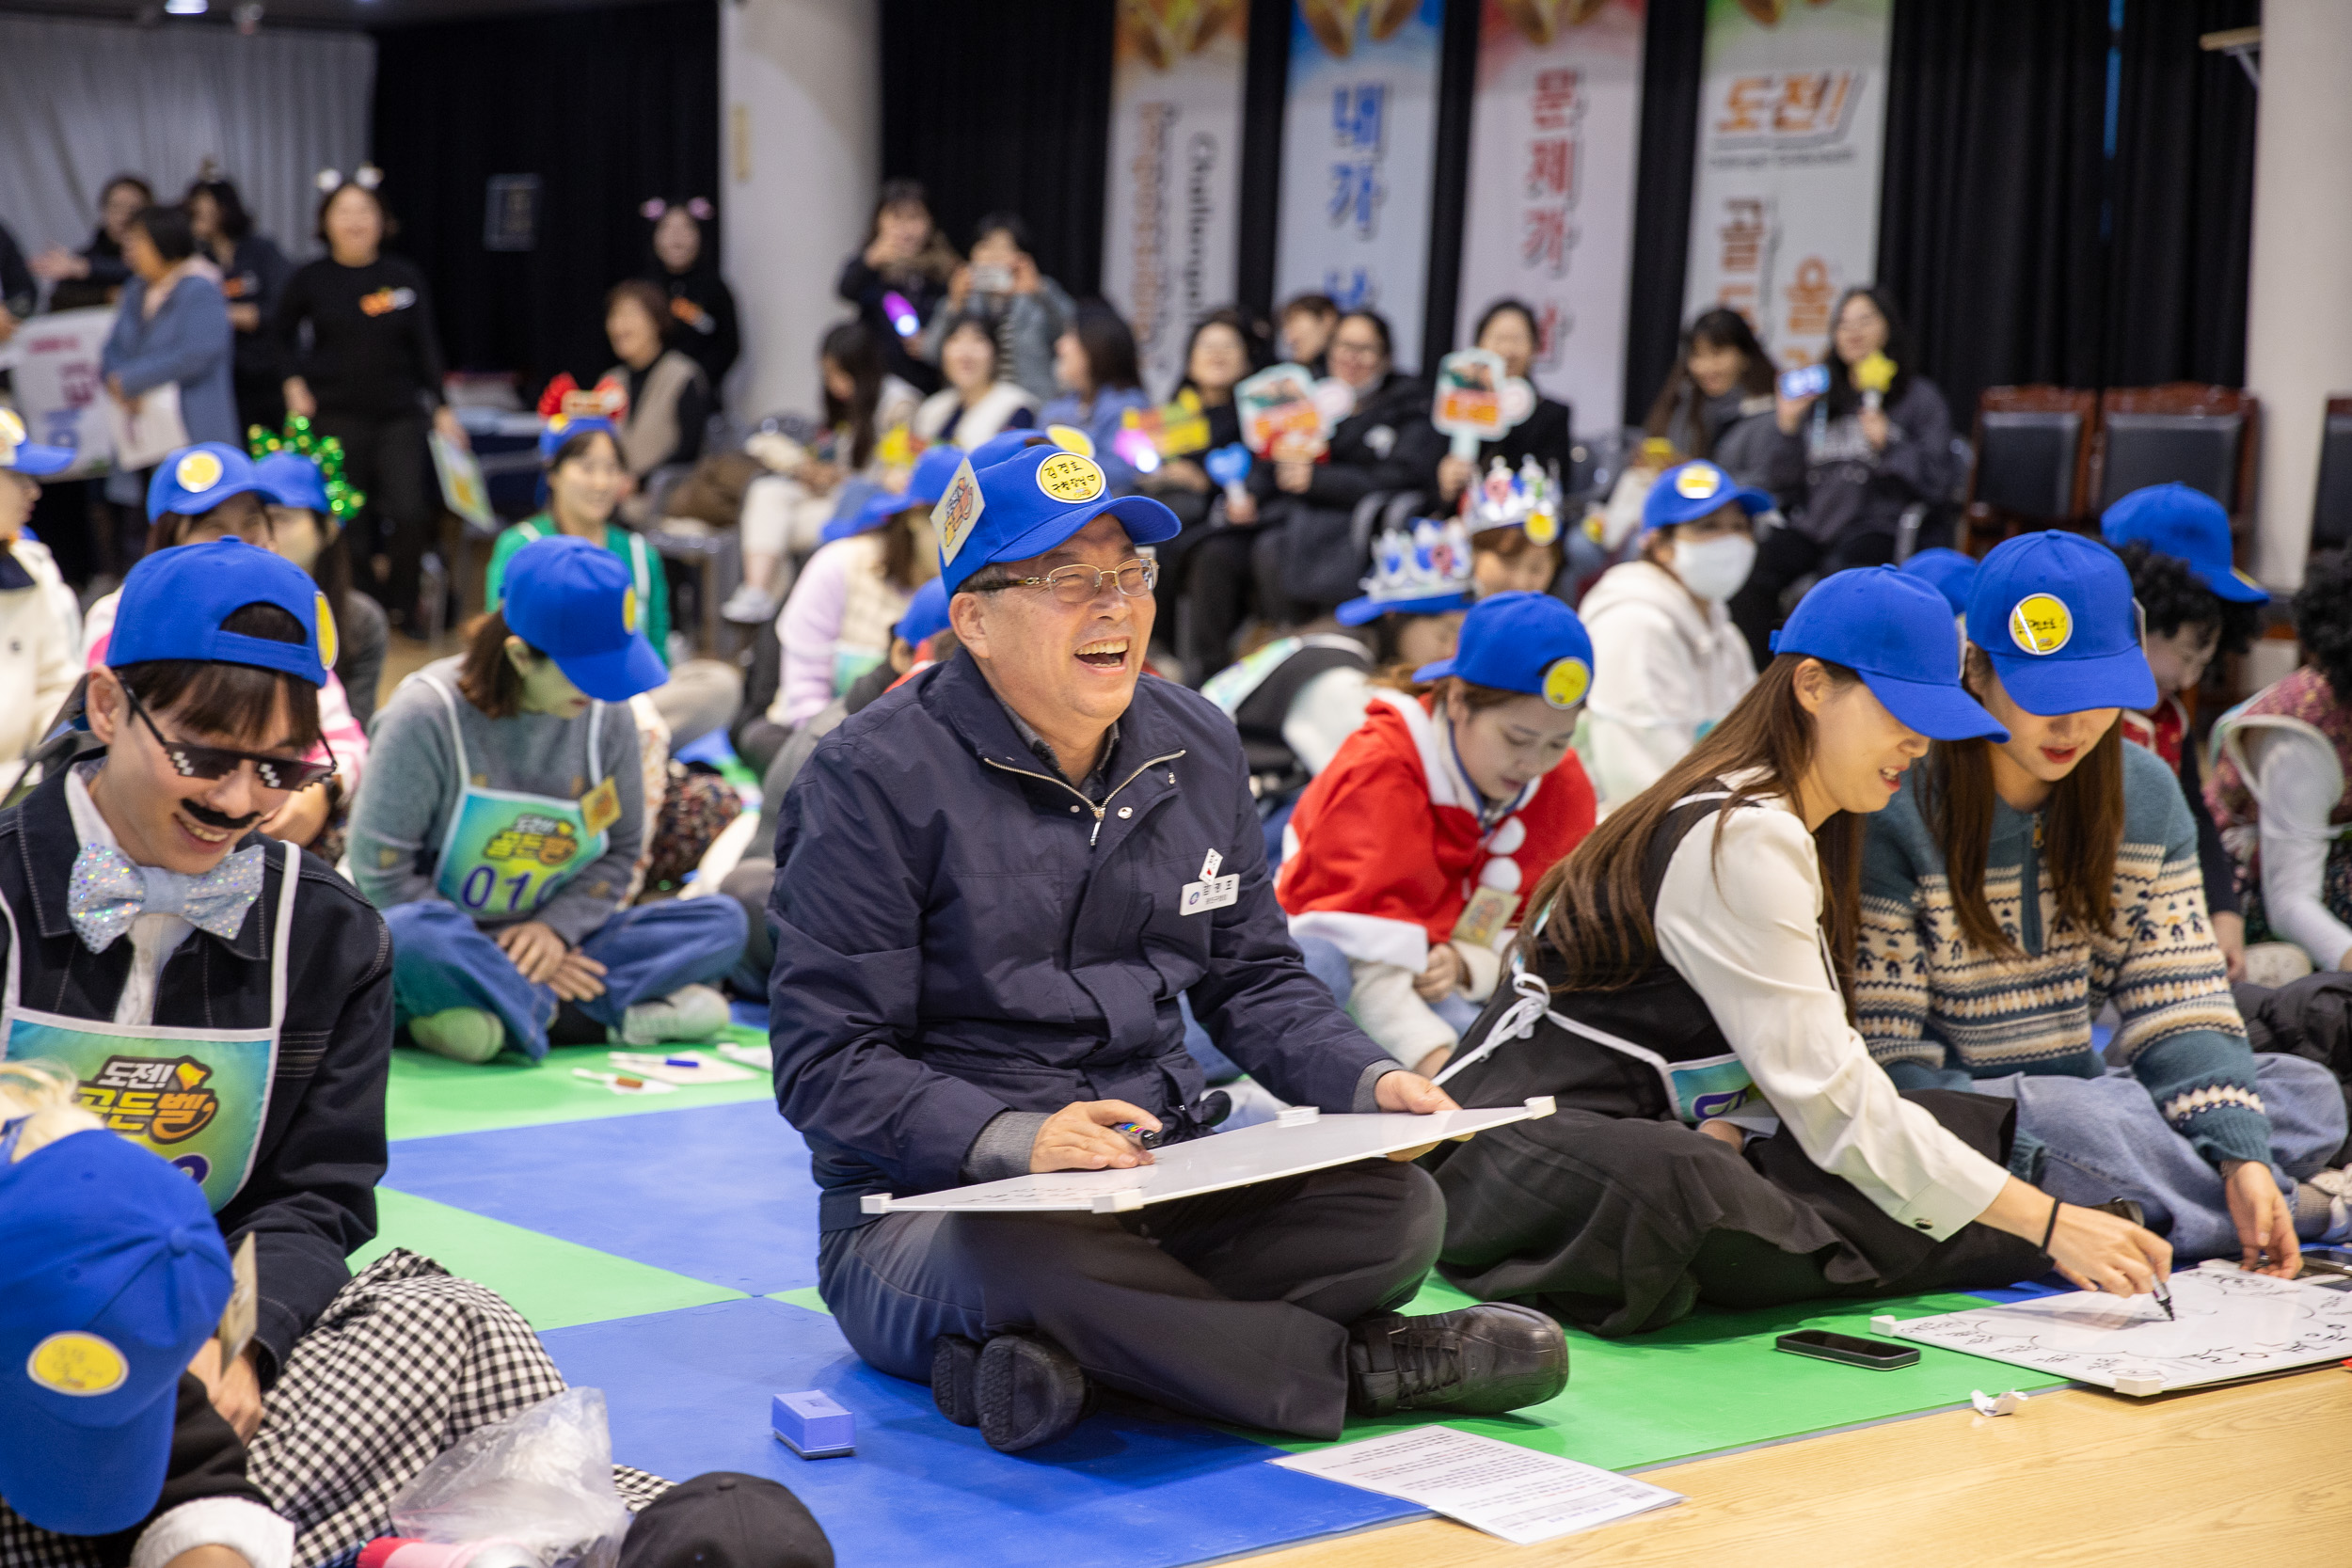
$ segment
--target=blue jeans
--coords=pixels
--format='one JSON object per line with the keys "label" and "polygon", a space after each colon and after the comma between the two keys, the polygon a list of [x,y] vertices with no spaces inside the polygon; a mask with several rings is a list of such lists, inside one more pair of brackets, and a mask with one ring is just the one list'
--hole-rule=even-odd
{"label": "blue jeans", "polygon": [[[1330,990],[1336,1003],[1344,1007],[1352,990],[1351,972],[1345,956],[1329,941],[1311,936],[1295,940],[1310,973]],[[1212,1085],[1229,1083],[1243,1076],[1243,1069],[1219,1049],[1194,1017],[1187,997],[1180,996],[1180,1008],[1184,1018],[1186,1048],[1203,1070],[1206,1082]]]}
{"label": "blue jeans", "polygon": [[[421,900],[382,911],[392,940],[396,1024],[454,1007],[485,1008],[504,1022],[511,1043],[536,1061],[548,1051],[547,1032],[561,1004],[551,988],[526,981],[487,931],[454,906],[441,900]],[[746,937],[745,916],[739,903],[718,895],[620,909],[580,943],[579,951],[605,965],[604,994],[576,1006],[593,1021],[617,1027],[628,1006],[669,994],[691,983],[716,983],[736,964]]]}
{"label": "blue jeans", "polygon": [[[2045,1144],[2048,1157],[2038,1184],[2064,1202],[2090,1205],[2127,1196],[2141,1204],[2151,1228],[2169,1237],[2177,1267],[2214,1258],[2237,1258],[2241,1250],[2218,1171],[2164,1120],[2145,1087],[2126,1069],[2116,1069],[2093,1079],[2027,1074],[1976,1080],[1972,1091],[2016,1101],[2019,1132]],[[2257,1053],[2257,1087],[2271,1123],[2273,1173],[2291,1206],[2296,1183],[2326,1167],[2327,1159],[2344,1142],[2347,1124],[2342,1090],[2328,1069],[2297,1056]]]}

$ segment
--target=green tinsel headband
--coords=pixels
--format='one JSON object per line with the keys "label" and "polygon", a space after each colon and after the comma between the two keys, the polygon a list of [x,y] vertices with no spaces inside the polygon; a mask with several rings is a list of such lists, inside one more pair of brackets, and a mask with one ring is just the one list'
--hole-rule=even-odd
{"label": "green tinsel headband", "polygon": [[308,418],[297,414],[288,414],[281,433],[272,433],[257,423],[248,430],[248,453],[257,460],[287,451],[312,462],[318,467],[329,504],[329,510],[339,526],[346,525],[365,507],[366,495],[350,484],[345,475],[344,451],[339,438],[316,436]]}

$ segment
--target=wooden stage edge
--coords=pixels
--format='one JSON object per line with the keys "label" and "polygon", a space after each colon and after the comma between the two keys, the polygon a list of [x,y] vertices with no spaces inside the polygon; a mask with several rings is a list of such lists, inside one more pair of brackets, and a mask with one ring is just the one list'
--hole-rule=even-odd
{"label": "wooden stage edge", "polygon": [[1645,1470],[1644,1479],[1687,1496],[1669,1509],[1532,1547],[1517,1547],[1444,1520],[1428,1520],[1340,1537],[1246,1559],[1249,1568],[1513,1568],[1702,1565],[1797,1562],[1806,1568],[1941,1568],[1950,1564],[2136,1565],[2172,1560],[2183,1547],[2230,1544],[2268,1568],[2342,1568],[2352,1561],[2352,1372],[2336,1364],[2275,1379],[2139,1401],[2076,1386],[2034,1396],[2017,1416],[1994,1418],[1951,1409]]}

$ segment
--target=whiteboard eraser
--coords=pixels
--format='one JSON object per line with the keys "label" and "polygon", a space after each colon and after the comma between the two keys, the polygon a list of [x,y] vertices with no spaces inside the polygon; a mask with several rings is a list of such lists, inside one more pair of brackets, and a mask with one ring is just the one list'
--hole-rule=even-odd
{"label": "whiteboard eraser", "polygon": [[861,1196],[860,1210],[862,1213],[872,1215],[885,1214],[889,1212],[893,1196],[885,1193],[874,1193]]}
{"label": "whiteboard eraser", "polygon": [[1314,1123],[1319,1119],[1320,1112],[1318,1107],[1310,1105],[1285,1108],[1278,1114],[1277,1124],[1280,1126],[1297,1126]]}
{"label": "whiteboard eraser", "polygon": [[1893,1336],[1900,1321],[1892,1314],[1873,1316],[1869,1323],[1873,1333],[1884,1336]]}
{"label": "whiteboard eraser", "polygon": [[1137,1210],[1145,1205],[1142,1190],[1131,1188],[1094,1196],[1090,1201],[1091,1212],[1107,1213]]}
{"label": "whiteboard eraser", "polygon": [[2112,1386],[2117,1393],[2133,1397],[2149,1397],[2164,1392],[2162,1376],[2151,1372],[2117,1373]]}
{"label": "whiteboard eraser", "polygon": [[1556,1112],[1556,1104],[1554,1097],[1549,1095],[1529,1096],[1524,1104],[1532,1119],[1549,1117]]}

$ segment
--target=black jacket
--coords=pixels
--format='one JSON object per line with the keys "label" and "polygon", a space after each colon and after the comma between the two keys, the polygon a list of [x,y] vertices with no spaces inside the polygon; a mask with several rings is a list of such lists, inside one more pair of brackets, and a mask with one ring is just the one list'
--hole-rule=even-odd
{"label": "black jacket", "polygon": [[1551,468],[1564,484],[1571,479],[1573,471],[1572,411],[1569,405],[1541,395],[1526,420],[1505,433],[1501,440],[1480,442],[1476,463],[1477,471],[1482,477],[1495,457],[1501,456],[1515,473],[1525,457],[1531,456]]}
{"label": "black jacket", "polygon": [[1262,460],[1255,465],[1248,486],[1263,500],[1283,498],[1324,508],[1351,509],[1369,493],[1408,490],[1434,492],[1437,466],[1448,450],[1447,438],[1437,432],[1430,420],[1431,395],[1425,385],[1411,377],[1391,372],[1379,387],[1360,396],[1355,411],[1332,431],[1326,458],[1314,464],[1311,486],[1300,497],[1277,488],[1273,462]]}
{"label": "black jacket", "polygon": [[835,286],[838,297],[858,307],[859,316],[882,349],[887,370],[927,394],[945,385],[938,367],[913,355],[884,309],[883,295],[895,290],[913,306],[919,320],[928,325],[946,297],[946,285],[926,274],[910,271],[887,276],[868,263],[859,252],[846,260]]}
{"label": "black jacket", "polygon": [[[382,917],[324,862],[305,854],[277,1072],[253,1170],[242,1189],[215,1217],[232,1250],[246,1233],[254,1234],[261,1297],[256,1334],[264,1387],[273,1382],[294,1343],[351,1276],[344,1259],[375,1232],[374,1189],[387,1165],[384,1105],[392,1030],[391,947]],[[0,886],[27,939],[22,968],[22,1004],[28,1008],[101,1021],[110,1019],[131,970],[134,950],[127,937],[93,956],[75,934],[67,912],[67,887],[79,843],[65,796],[66,771],[60,768],[19,805],[0,812]],[[254,1029],[268,1023],[270,937],[282,875],[281,851],[272,842],[262,891],[232,943],[198,929],[167,958],[158,978],[155,1018],[173,1026]],[[7,932],[0,927],[0,962],[6,962]],[[270,843],[256,833],[239,845]]]}

